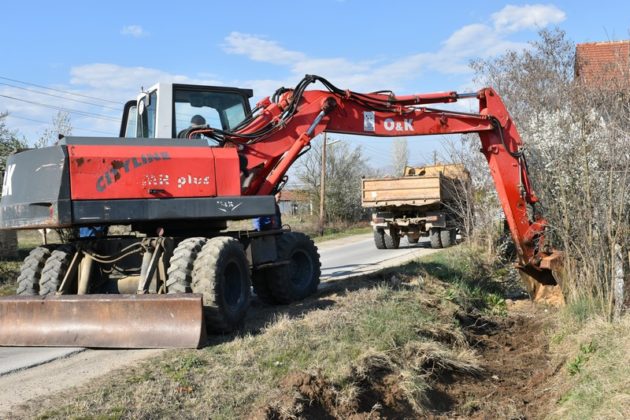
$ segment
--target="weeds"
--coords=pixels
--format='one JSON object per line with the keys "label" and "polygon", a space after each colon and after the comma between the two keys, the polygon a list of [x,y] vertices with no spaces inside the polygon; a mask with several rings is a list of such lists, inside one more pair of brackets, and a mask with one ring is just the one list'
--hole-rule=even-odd
{"label": "weeds", "polygon": [[581,372],[584,364],[587,362],[591,355],[596,351],[597,347],[595,343],[592,341],[589,343],[580,345],[580,349],[578,354],[572,361],[568,363],[567,368],[570,375],[573,376]]}

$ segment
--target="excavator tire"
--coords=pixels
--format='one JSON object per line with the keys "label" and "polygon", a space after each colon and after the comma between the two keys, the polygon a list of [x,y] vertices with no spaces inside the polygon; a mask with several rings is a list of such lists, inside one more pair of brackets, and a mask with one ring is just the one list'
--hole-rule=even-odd
{"label": "excavator tire", "polygon": [[51,249],[47,246],[39,246],[32,250],[25,259],[21,267],[19,276],[17,280],[17,295],[35,295],[39,294],[39,286],[43,268],[47,260],[51,255]]}
{"label": "excavator tire", "polygon": [[306,234],[295,232],[286,232],[278,240],[278,256],[280,260],[288,260],[290,264],[267,270],[267,280],[272,294],[277,303],[286,304],[303,299],[315,293],[319,285],[321,272],[319,255],[317,248],[311,239]]}
{"label": "excavator tire", "polygon": [[167,288],[167,293],[191,293],[192,275],[195,261],[200,251],[207,241],[207,238],[199,237],[192,237],[184,240],[178,244],[170,258],[166,284]]}
{"label": "excavator tire", "polygon": [[390,234],[386,233],[384,233],[384,241],[386,249],[398,249],[399,247],[400,241],[400,237],[398,233],[396,232],[391,232]]}
{"label": "excavator tire", "polygon": [[74,246],[65,244],[67,245],[62,245],[52,251],[51,255],[46,261],[42,270],[39,287],[39,295],[44,296],[54,294],[58,290],[76,251]]}
{"label": "excavator tire", "polygon": [[386,249],[386,246],[384,236],[384,231],[379,229],[373,231],[374,238],[374,242],[377,249]]}
{"label": "excavator tire", "polygon": [[442,248],[441,233],[441,229],[439,228],[431,228],[430,231],[430,238],[431,248],[436,249]]}
{"label": "excavator tire", "polygon": [[191,286],[193,293],[201,293],[203,297],[203,307],[206,324],[208,331],[227,333],[239,328],[242,324],[250,303],[251,295],[251,284],[248,264],[243,247],[235,238],[220,236],[209,239],[202,248],[194,263]]}
{"label": "excavator tire", "polygon": [[456,231],[453,229],[441,229],[439,234],[442,247],[446,248],[455,245],[456,235]]}

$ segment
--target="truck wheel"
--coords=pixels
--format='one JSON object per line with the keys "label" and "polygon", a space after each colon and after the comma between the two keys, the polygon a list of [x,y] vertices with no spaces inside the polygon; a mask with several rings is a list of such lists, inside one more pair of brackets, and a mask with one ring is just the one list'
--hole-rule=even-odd
{"label": "truck wheel", "polygon": [[456,231],[453,229],[442,229],[440,232],[440,239],[443,247],[446,248],[455,245]]}
{"label": "truck wheel", "polygon": [[384,249],[386,248],[384,236],[384,232],[382,229],[378,229],[373,231],[374,238],[374,242],[377,249]]}
{"label": "truck wheel", "polygon": [[21,267],[19,276],[17,280],[17,295],[37,295],[39,292],[39,284],[42,272],[46,261],[51,255],[51,251],[49,247],[45,246],[39,246],[31,251],[24,261]]}
{"label": "truck wheel", "polygon": [[52,252],[46,261],[42,271],[40,281],[39,294],[43,296],[53,294],[58,290],[76,251],[72,245],[61,245]]}
{"label": "truck wheel", "polygon": [[251,296],[251,286],[248,263],[242,245],[235,238],[221,236],[209,239],[201,249],[193,265],[191,291],[203,294],[204,315],[206,322],[206,326],[209,331],[224,332],[229,332],[241,327],[249,305]]}
{"label": "truck wheel", "polygon": [[430,231],[430,238],[431,248],[438,249],[438,248],[442,248],[441,233],[441,229],[439,228],[431,228]]}
{"label": "truck wheel", "polygon": [[391,234],[385,233],[384,232],[384,237],[385,247],[388,249],[398,249],[399,247],[400,241],[400,237],[397,232],[391,232]]}
{"label": "truck wheel", "polygon": [[179,243],[170,259],[167,274],[167,282],[166,280],[167,293],[191,293],[192,275],[195,260],[197,259],[199,253],[208,239],[197,236],[192,238],[188,238]]}
{"label": "truck wheel", "polygon": [[289,232],[283,234],[278,240],[278,256],[280,260],[288,260],[289,264],[267,270],[267,279],[272,296],[278,303],[285,304],[308,297],[316,292],[320,281],[320,261],[317,248],[311,239],[303,233]]}

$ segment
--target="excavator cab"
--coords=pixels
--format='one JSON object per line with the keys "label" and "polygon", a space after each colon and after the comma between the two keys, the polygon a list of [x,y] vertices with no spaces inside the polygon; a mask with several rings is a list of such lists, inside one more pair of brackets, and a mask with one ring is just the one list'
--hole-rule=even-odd
{"label": "excavator cab", "polygon": [[120,138],[181,138],[181,133],[190,128],[193,117],[201,116],[209,127],[226,131],[232,130],[252,114],[249,100],[253,95],[253,90],[230,87],[212,86],[166,83],[158,83],[139,95],[135,100],[128,101],[124,108],[119,134]]}

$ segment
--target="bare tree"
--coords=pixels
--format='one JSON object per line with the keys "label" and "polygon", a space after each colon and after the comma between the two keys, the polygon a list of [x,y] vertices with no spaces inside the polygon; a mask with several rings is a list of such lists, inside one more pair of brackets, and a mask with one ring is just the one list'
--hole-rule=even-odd
{"label": "bare tree", "polygon": [[[565,265],[567,278],[563,286],[569,298],[590,305],[592,310],[611,317],[615,303],[614,287],[618,274],[618,254],[626,255],[630,246],[630,137],[630,92],[628,68],[618,80],[600,80],[595,90],[574,80],[575,46],[561,30],[542,30],[540,40],[532,44],[530,49],[520,52],[511,52],[494,59],[473,62],[478,81],[496,88],[513,116],[526,145],[530,172],[535,187],[545,206],[544,213],[551,226],[550,237],[566,254]],[[626,284],[630,283],[626,270]]]}
{"label": "bare tree", "polygon": [[72,134],[73,128],[70,115],[69,113],[59,110],[52,120],[51,126],[45,129],[40,137],[37,141],[35,147],[40,148],[49,146],[56,143],[62,136],[68,136]]}
{"label": "bare tree", "polygon": [[407,139],[403,137],[399,138],[395,138],[393,142],[392,155],[392,175],[398,177],[403,175],[405,166],[408,164],[408,157],[409,153],[408,148]]}
{"label": "bare tree", "polygon": [[[372,174],[360,147],[352,149],[345,142],[335,142],[329,138],[330,143],[327,147],[326,164],[326,219],[334,221],[355,221],[362,215],[360,181],[362,176],[368,176]],[[312,149],[296,163],[297,175],[306,192],[311,198],[315,209],[319,208],[321,179],[321,139],[317,139],[311,142]]]}
{"label": "bare tree", "polygon": [[26,147],[25,141],[18,139],[18,133],[7,128],[4,120],[8,115],[7,111],[3,113],[0,113],[0,173],[4,173],[6,166],[6,160],[8,156],[18,150]]}

